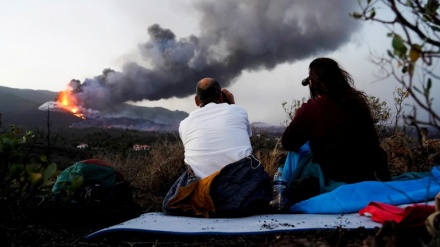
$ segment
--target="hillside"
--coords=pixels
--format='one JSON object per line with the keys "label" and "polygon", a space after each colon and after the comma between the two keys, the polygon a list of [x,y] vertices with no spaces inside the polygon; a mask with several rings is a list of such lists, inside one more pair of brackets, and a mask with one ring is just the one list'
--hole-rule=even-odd
{"label": "hillside", "polygon": [[167,130],[176,128],[179,122],[189,114],[182,111],[173,111],[159,107],[144,107],[125,104],[114,106],[109,111],[103,112],[101,116],[90,119],[83,120],[67,112],[55,111],[42,111],[37,108],[49,101],[54,101],[59,93],[45,90],[18,89],[0,86],[0,102],[1,124],[4,127],[12,124],[17,126],[26,127],[39,128],[47,126],[48,113],[50,120],[51,126],[63,128],[66,127],[111,127],[114,122],[116,128],[132,127],[136,128],[141,125],[139,123],[145,121],[149,129],[159,130],[163,129]]}
{"label": "hillside", "polygon": [[[47,112],[38,110],[38,107],[42,104],[48,101],[52,101],[56,99],[57,93],[44,90],[17,89],[5,87],[0,87],[0,111],[2,118],[2,126],[8,126],[12,124],[24,127],[42,127],[47,125]],[[51,112],[50,117],[51,123],[55,126],[66,127],[79,120],[78,118],[70,114],[61,112]]]}
{"label": "hillside", "polygon": [[[52,128],[64,128],[68,127],[79,128],[112,128],[142,130],[174,131],[177,130],[179,122],[187,117],[189,113],[182,111],[173,111],[160,107],[145,107],[126,104],[115,105],[110,107],[105,111],[100,112],[100,116],[91,116],[84,120],[73,115],[67,112],[59,111],[49,111],[38,110],[38,108],[47,102],[56,100],[58,92],[43,90],[19,89],[0,86],[0,102],[1,126],[5,127],[12,125],[28,128],[47,128],[48,116]],[[285,129],[281,126],[275,126],[260,122],[254,122],[251,126],[260,131],[265,131],[272,134],[279,135]]]}

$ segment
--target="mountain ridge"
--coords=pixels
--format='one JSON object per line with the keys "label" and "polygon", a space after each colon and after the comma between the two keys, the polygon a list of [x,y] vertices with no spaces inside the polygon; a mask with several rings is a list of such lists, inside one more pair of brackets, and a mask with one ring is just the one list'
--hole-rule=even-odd
{"label": "mountain ridge", "polygon": [[[54,127],[74,127],[78,126],[89,127],[101,127],[95,125],[101,123],[110,124],[110,119],[114,119],[117,123],[128,123],[131,119],[137,123],[142,119],[148,120],[152,129],[168,129],[176,125],[189,114],[183,111],[172,111],[162,107],[147,107],[130,105],[125,103],[117,106],[113,106],[110,110],[102,113],[102,116],[94,117],[94,121],[90,121],[79,118],[66,111],[42,111],[37,108],[47,102],[56,100],[58,93],[47,90],[22,89],[0,86],[0,102],[1,124],[3,127],[11,125],[26,127],[45,127],[48,123],[48,119],[50,119],[50,124]],[[158,127],[152,127],[157,124]]]}
{"label": "mountain ridge", "polygon": [[[177,110],[170,110],[159,106],[153,107],[138,106],[125,103],[109,107],[108,110],[100,112],[99,116],[91,116],[85,120],[78,117],[67,111],[56,111],[38,110],[39,107],[48,102],[55,102],[59,92],[55,92],[46,90],[22,89],[0,86],[0,126],[4,127],[12,125],[29,128],[46,128],[50,119],[50,127],[58,127],[62,128],[67,127],[80,128],[97,127],[106,128],[113,126],[115,128],[124,128],[142,130],[146,131],[150,130],[177,131],[180,121],[187,117],[189,113]],[[271,132],[278,132],[282,131],[282,126],[275,126],[262,122],[255,122],[250,125],[259,130],[265,130]]]}

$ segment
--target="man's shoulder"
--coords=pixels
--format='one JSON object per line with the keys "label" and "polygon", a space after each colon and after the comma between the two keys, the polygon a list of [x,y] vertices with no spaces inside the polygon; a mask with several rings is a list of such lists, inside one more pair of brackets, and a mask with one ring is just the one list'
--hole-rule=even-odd
{"label": "man's shoulder", "polygon": [[243,107],[239,105],[235,104],[227,104],[227,107],[231,107],[233,109],[238,111],[242,111],[247,113],[247,110]]}
{"label": "man's shoulder", "polygon": [[211,114],[222,112],[224,114],[228,112],[230,113],[241,114],[245,114],[247,115],[248,113],[246,109],[238,105],[234,104],[220,103],[218,104],[212,103],[209,104],[201,108],[199,108],[191,112],[190,113],[186,118],[182,120],[182,122],[189,119],[192,119],[197,116],[202,115]]}

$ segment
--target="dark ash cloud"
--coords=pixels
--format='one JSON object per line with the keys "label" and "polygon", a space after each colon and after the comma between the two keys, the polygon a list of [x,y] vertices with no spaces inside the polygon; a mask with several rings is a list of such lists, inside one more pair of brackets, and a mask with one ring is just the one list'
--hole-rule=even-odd
{"label": "dark ash cloud", "polygon": [[102,110],[112,105],[128,101],[152,100],[167,99],[173,97],[185,97],[194,93],[196,82],[204,77],[215,77],[227,88],[245,70],[273,69],[280,64],[293,62],[337,49],[342,45],[350,41],[351,36],[359,29],[360,23],[347,16],[357,5],[357,1],[347,0],[334,0],[330,1],[314,0],[301,1],[297,0],[221,0],[197,1],[195,8],[201,13],[200,26],[200,34],[182,38],[178,38],[172,31],[157,24],[148,27],[149,40],[138,46],[142,56],[151,66],[147,68],[135,63],[125,64],[121,71],[105,70],[102,75],[87,79],[76,85],[78,99],[84,107]]}

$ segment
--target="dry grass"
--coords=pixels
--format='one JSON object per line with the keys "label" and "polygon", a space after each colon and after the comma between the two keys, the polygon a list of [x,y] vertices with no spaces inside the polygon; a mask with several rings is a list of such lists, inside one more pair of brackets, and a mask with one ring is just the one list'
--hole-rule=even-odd
{"label": "dry grass", "polygon": [[150,150],[144,151],[131,152],[127,154],[123,153],[101,153],[96,156],[114,166],[116,170],[122,173],[132,189],[133,199],[136,204],[148,211],[160,211],[163,198],[173,183],[185,170],[183,145],[178,142],[171,142],[166,139],[159,139],[156,143],[152,144]]}
{"label": "dry grass", "polygon": [[[184,160],[184,148],[182,142],[171,141],[166,138],[162,139],[161,138],[151,145],[150,150],[115,153],[113,152],[100,152],[95,158],[101,159],[114,166],[116,170],[123,174],[125,178],[128,182],[132,190],[134,202],[148,212],[153,211],[161,211],[162,201],[169,189],[179,176],[185,171],[186,167]],[[252,143],[254,147],[254,154],[259,159],[270,176],[274,174],[278,166],[283,165],[286,152],[282,150],[278,140],[270,136],[265,133],[257,134],[252,137]]]}
{"label": "dry grass", "polygon": [[285,159],[286,155],[286,152],[281,148],[279,140],[275,143],[275,147],[270,151],[271,150],[254,150],[255,155],[261,162],[266,171],[269,175],[271,177],[273,177],[279,166],[283,166],[284,164]]}

